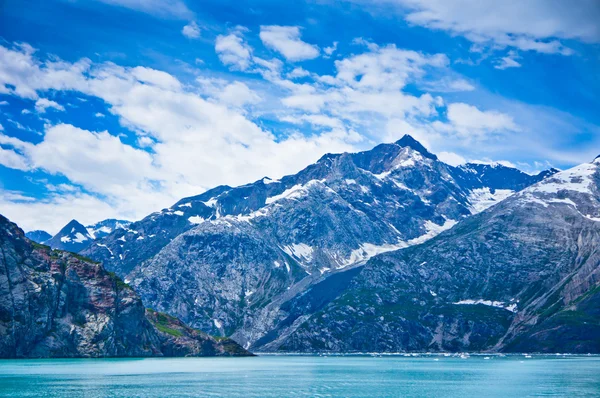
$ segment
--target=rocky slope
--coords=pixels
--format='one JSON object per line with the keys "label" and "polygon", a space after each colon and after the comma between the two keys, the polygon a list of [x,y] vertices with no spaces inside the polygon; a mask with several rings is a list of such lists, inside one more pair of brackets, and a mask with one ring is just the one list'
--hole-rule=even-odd
{"label": "rocky slope", "polygon": [[151,356],[249,355],[246,351],[229,339],[216,339],[189,327],[173,317],[145,309],[140,299],[130,286],[98,264],[77,255],[57,250],[31,242],[17,226],[0,215],[0,358]]}
{"label": "rocky slope", "polygon": [[530,176],[517,170],[498,165],[494,166],[468,165],[458,168],[443,163],[409,135],[392,144],[382,144],[367,152],[327,155],[297,174],[275,181],[265,178],[254,183],[234,188],[222,186],[197,196],[183,199],[170,208],[153,214],[97,241],[83,252],[130,282],[141,295],[147,305],[179,317],[192,325],[216,334],[231,335],[246,346],[260,339],[288,316],[280,308],[327,275],[362,264],[374,255],[423,242],[467,217],[499,202],[526,184],[539,181],[546,175]]}
{"label": "rocky slope", "polygon": [[287,319],[254,345],[257,349],[293,351],[429,351],[600,352],[600,158],[595,161],[554,175],[514,195],[488,210],[464,220],[455,227],[420,245],[375,257],[364,266],[353,270],[344,277],[338,274],[310,288],[287,308]]}
{"label": "rocky slope", "polygon": [[89,225],[85,227],[91,237],[96,240],[102,238],[106,236],[112,232],[118,229],[127,229],[131,223],[130,221],[114,219],[106,219],[93,224]]}

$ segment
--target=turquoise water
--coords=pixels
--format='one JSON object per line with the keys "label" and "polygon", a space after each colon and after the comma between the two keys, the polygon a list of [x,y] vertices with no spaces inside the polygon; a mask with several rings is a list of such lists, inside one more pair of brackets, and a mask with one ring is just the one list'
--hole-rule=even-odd
{"label": "turquoise water", "polygon": [[366,356],[325,357],[311,356],[262,356],[253,358],[122,359],[0,360],[0,396],[31,397],[189,397],[193,396],[262,397],[293,397],[297,396],[328,397],[498,397],[556,396],[583,397],[600,396],[600,357],[513,356],[484,358],[479,356],[466,359],[440,356],[403,357],[399,356],[372,357]]}

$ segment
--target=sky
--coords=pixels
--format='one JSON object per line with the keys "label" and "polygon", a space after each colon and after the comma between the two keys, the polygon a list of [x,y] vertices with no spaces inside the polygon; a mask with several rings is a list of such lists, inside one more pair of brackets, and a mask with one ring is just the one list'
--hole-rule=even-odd
{"label": "sky", "polygon": [[394,141],[409,133],[448,164],[498,161],[532,173],[551,167],[565,168],[592,160],[600,151],[600,3],[595,0],[340,0],[256,1],[202,0],[1,0],[0,5],[0,212],[26,230],[43,229],[54,234],[73,217],[86,225],[107,218],[135,220],[218,185],[236,185],[295,173],[327,153],[367,150],[380,143]]}

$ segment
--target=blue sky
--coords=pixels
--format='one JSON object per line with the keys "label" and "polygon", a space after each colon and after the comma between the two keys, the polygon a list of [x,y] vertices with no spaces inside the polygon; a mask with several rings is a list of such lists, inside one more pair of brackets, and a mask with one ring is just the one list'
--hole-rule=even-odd
{"label": "blue sky", "polygon": [[593,159],[600,151],[600,5],[594,0],[477,1],[473,0],[278,1],[104,0],[5,0],[0,6],[0,212],[29,230],[41,228],[53,233],[72,218],[88,223],[110,217],[137,219],[168,206],[183,196],[196,194],[219,184],[239,185],[267,176],[275,178],[298,171],[327,152],[358,151],[411,134],[452,165],[467,161],[504,161],[532,173],[551,166],[564,168]]}

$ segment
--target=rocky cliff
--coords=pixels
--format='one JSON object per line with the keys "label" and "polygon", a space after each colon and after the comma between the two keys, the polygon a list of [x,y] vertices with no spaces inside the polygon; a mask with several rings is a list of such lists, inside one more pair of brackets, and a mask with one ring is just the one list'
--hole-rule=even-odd
{"label": "rocky cliff", "polygon": [[0,358],[78,357],[164,356],[250,355],[230,339],[216,339],[204,333],[186,326],[175,318],[145,309],[140,299],[130,286],[98,264],[80,256],[40,245],[25,238],[23,231],[0,215]]}

